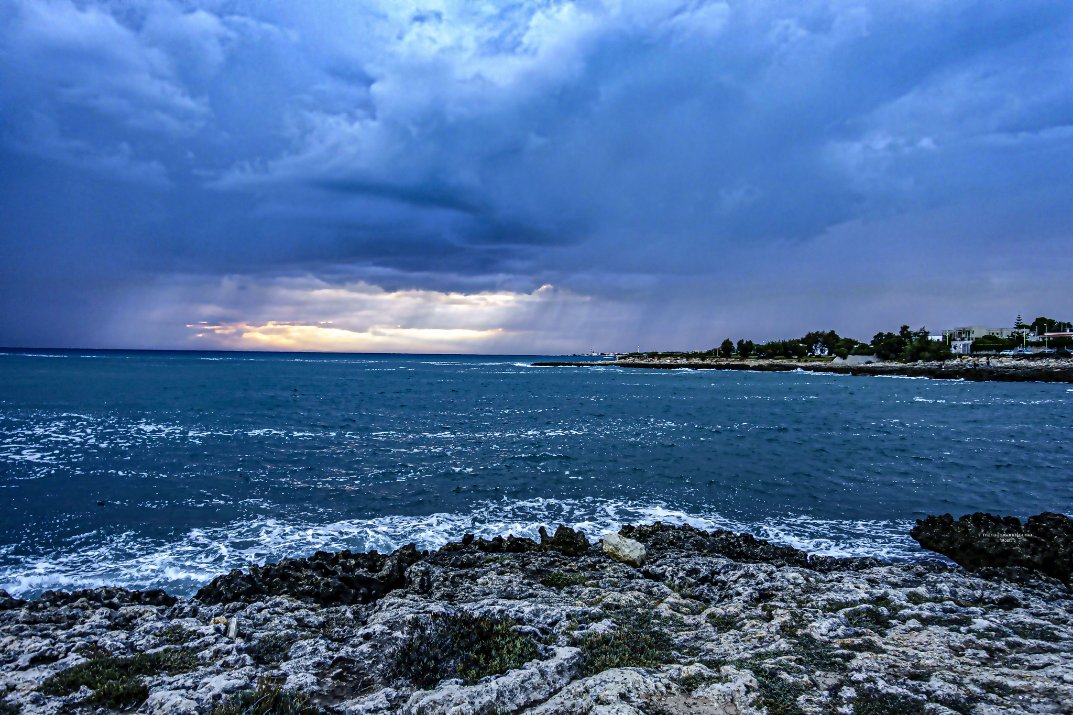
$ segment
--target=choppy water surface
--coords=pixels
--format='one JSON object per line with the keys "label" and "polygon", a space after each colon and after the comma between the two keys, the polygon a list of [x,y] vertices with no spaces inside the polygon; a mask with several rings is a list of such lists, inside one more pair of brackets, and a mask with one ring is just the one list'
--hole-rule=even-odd
{"label": "choppy water surface", "polygon": [[226,569],[326,548],[387,549],[412,541],[431,548],[466,532],[533,534],[538,525],[564,523],[598,534],[622,523],[659,519],[742,530],[823,553],[912,557],[916,552],[906,533],[913,519],[928,513],[1073,511],[1072,389],[1065,385],[989,383],[765,373],[532,368],[522,357],[329,356],[177,353],[0,352],[0,486],[4,507],[0,531],[0,587],[19,594],[112,583],[185,592]]}

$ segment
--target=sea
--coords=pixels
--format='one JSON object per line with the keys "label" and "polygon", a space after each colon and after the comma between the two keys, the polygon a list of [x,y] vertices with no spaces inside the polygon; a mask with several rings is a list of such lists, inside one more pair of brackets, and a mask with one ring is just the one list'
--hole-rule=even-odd
{"label": "sea", "polygon": [[187,594],[227,570],[325,550],[391,550],[409,542],[430,550],[465,534],[534,536],[539,526],[570,525],[594,538],[628,523],[659,521],[739,531],[820,554],[873,556],[894,560],[929,558],[907,534],[915,519],[931,514],[985,511],[1024,516],[1046,511],[1073,513],[1073,387],[1061,384],[1003,383],[791,373],[531,367],[535,356],[465,356],[7,350],[0,360],[0,588],[26,598],[51,590],[117,585]]}

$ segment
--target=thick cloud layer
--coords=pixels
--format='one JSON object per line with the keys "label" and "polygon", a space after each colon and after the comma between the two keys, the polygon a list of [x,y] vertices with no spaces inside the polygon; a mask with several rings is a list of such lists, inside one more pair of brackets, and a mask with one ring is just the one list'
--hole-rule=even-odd
{"label": "thick cloud layer", "polygon": [[314,2],[11,0],[0,13],[0,344],[30,346],[222,347],[455,351],[541,351],[710,346],[728,335],[769,338],[829,327],[861,337],[899,324],[1010,323],[1015,314],[1073,314],[1068,287],[1073,269],[1073,7],[1066,2],[968,2],[609,0],[602,2]]}

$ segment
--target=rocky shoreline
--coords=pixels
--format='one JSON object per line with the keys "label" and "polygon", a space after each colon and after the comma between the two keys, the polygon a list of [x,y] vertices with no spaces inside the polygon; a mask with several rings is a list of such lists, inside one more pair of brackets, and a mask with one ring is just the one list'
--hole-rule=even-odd
{"label": "rocky shoreline", "polygon": [[936,559],[905,563],[814,556],[744,535],[661,524],[627,527],[597,543],[563,526],[537,541],[521,538],[474,539],[471,535],[431,553],[405,547],[390,554],[324,553],[223,575],[189,598],[111,588],[46,595],[26,602],[0,592],[0,713],[114,712],[178,713],[533,713],[761,714],[1073,713],[1073,594],[1069,589],[1073,528],[1064,515],[1041,515],[1026,523],[982,514],[963,518],[931,517],[918,523],[913,537],[977,571]]}
{"label": "rocky shoreline", "polygon": [[582,367],[593,368],[610,367],[644,369],[739,370],[766,372],[786,372],[799,371],[859,376],[895,376],[976,381],[1073,383],[1073,360],[1056,358],[1040,359],[992,358],[989,364],[985,359],[958,359],[942,362],[918,362],[914,363],[880,362],[861,365],[838,364],[828,361],[761,359],[740,360],[715,358],[697,359],[683,358],[647,358],[587,361],[540,361],[532,364],[536,367]]}

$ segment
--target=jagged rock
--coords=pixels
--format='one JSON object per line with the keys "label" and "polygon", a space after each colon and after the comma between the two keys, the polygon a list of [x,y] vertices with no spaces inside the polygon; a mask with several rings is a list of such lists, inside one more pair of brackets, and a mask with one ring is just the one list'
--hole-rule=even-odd
{"label": "jagged rock", "polygon": [[[572,683],[551,699],[529,712],[533,715],[646,715],[651,712],[666,715],[738,715],[747,711],[748,703],[755,691],[756,681],[751,675],[730,669],[726,675],[715,673],[703,666],[691,666],[686,668],[670,668],[658,673],[650,673],[632,668],[612,669]],[[680,683],[689,678],[706,681],[706,686],[691,692]]]}
{"label": "jagged rock", "polygon": [[910,535],[925,548],[942,554],[968,569],[996,568],[1001,569],[1017,568],[1037,571],[1069,584],[1073,578],[1073,519],[1057,513],[1044,513],[1031,517],[1023,523],[1015,517],[1002,517],[986,513],[975,513],[956,520],[949,514],[918,520]]}
{"label": "jagged rock", "polygon": [[779,545],[756,538],[749,534],[740,534],[723,530],[709,532],[687,525],[673,525],[656,522],[649,525],[622,527],[620,534],[643,543],[654,555],[669,552],[680,554],[684,552],[716,554],[741,562],[754,563],[768,563],[781,566],[795,566],[821,571],[869,568],[878,564],[878,560],[862,557],[844,558],[814,555],[789,546]]}
{"label": "jagged rock", "polygon": [[[658,524],[621,530],[647,548],[646,565],[634,569],[592,547],[572,556],[548,542],[505,538],[463,542],[426,555],[409,548],[390,554],[325,554],[253,570],[250,582],[230,574],[215,582],[208,600],[177,599],[173,606],[117,589],[58,594],[0,610],[0,696],[3,708],[29,715],[110,710],[84,700],[123,686],[145,694],[140,713],[206,713],[232,698],[248,698],[257,686],[295,691],[328,713],[378,715],[406,712],[542,715],[633,713],[759,715],[766,712],[825,713],[1062,713],[1073,699],[1073,595],[1057,580],[993,581],[938,560],[896,564],[861,560],[819,560],[748,536]],[[498,639],[460,637],[466,631],[419,628],[447,614],[467,614],[499,623]],[[465,668],[429,678],[403,666],[424,652],[438,662],[466,662]],[[389,590],[369,602],[333,590],[357,574]],[[72,679],[70,668],[98,660],[88,683]],[[216,620],[241,621],[237,640],[228,639]],[[123,667],[144,656],[134,682],[122,683]],[[555,543],[580,551],[578,532]],[[71,682],[61,688],[44,684],[60,672]],[[180,664],[157,672],[143,664],[151,662]]]}
{"label": "jagged rock", "polygon": [[587,552],[590,544],[583,532],[559,524],[553,536],[549,536],[544,526],[539,527],[540,543],[529,538],[510,535],[506,537],[496,536],[490,539],[477,538],[472,534],[465,534],[459,542],[451,542],[441,548],[440,552],[453,552],[475,550],[484,553],[530,553],[540,551],[556,551],[571,556],[580,556]]}
{"label": "jagged rock", "polygon": [[645,546],[638,541],[615,534],[609,534],[603,538],[601,545],[604,553],[616,560],[637,567],[644,565],[646,555]]}
{"label": "jagged rock", "polygon": [[178,600],[160,589],[141,591],[135,591],[117,587],[101,587],[93,589],[79,590],[71,592],[53,591],[46,591],[34,602],[35,606],[48,608],[74,604],[82,600],[90,605],[95,605],[115,610],[129,605],[172,606]]}
{"label": "jagged rock", "polygon": [[496,536],[491,539],[476,538],[471,534],[465,534],[460,542],[447,543],[440,551],[457,551],[471,549],[486,553],[528,553],[540,550],[540,545],[532,539],[510,535],[505,538],[501,536]]}
{"label": "jagged rock", "polygon": [[588,539],[581,530],[575,530],[559,524],[553,536],[549,537],[546,530],[543,526],[539,528],[540,542],[541,549],[556,551],[568,556],[580,556],[585,554],[590,546]]}
{"label": "jagged rock", "polygon": [[6,591],[0,588],[0,611],[12,609],[20,607],[26,603],[23,599],[14,598]]}
{"label": "jagged rock", "polygon": [[277,564],[251,568],[247,573],[235,569],[227,575],[218,577],[197,592],[195,597],[202,602],[223,604],[242,601],[251,601],[270,596],[289,596],[324,606],[373,602],[394,589],[405,585],[405,570],[423,557],[411,543],[386,556],[373,552],[367,554],[344,551],[336,553],[319,552],[305,559],[285,559]]}

